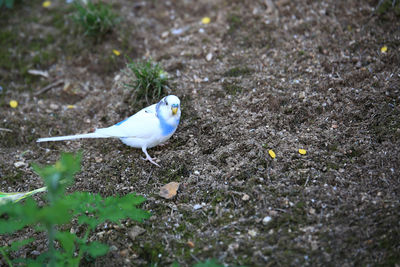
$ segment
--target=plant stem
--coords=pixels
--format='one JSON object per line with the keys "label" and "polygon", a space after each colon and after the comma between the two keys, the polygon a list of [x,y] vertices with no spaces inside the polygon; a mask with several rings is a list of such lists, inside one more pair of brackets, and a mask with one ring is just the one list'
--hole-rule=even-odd
{"label": "plant stem", "polygon": [[55,267],[56,265],[56,258],[54,245],[55,235],[55,230],[54,225],[50,225],[48,228],[49,249],[49,255],[50,259],[49,264],[50,267]]}
{"label": "plant stem", "polygon": [[[80,262],[83,255],[82,256],[83,252],[81,245],[82,246],[81,244],[79,248],[78,259],[78,264],[79,266],[79,262]],[[88,228],[85,233],[84,237],[83,238],[83,243],[85,244],[87,241],[88,236],[90,232],[90,228]]]}
{"label": "plant stem", "polygon": [[5,252],[3,248],[0,247],[0,251],[8,265],[11,267],[13,267],[13,265],[11,261],[8,257],[6,252]]}

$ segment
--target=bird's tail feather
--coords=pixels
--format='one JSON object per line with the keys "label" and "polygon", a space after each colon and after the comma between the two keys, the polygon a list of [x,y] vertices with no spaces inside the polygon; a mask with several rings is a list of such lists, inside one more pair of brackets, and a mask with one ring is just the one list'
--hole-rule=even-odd
{"label": "bird's tail feather", "polygon": [[72,140],[84,138],[108,138],[112,137],[112,136],[101,134],[96,132],[92,132],[94,133],[81,134],[65,136],[50,137],[44,138],[40,138],[36,141],[39,142],[57,141]]}

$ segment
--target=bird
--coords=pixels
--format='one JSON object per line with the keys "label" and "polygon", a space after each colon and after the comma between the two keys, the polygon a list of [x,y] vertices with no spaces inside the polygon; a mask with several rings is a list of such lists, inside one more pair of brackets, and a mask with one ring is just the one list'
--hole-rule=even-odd
{"label": "bird", "polygon": [[141,148],[146,157],[144,159],[159,167],[160,167],[148,153],[146,149],[154,147],[167,141],[175,132],[180,122],[181,108],[180,99],[174,95],[168,95],[163,98],[157,103],[144,108],[133,115],[119,122],[112,126],[105,128],[100,128],[91,133],[52,137],[40,138],[36,140],[38,142],[61,141],[85,138],[117,138],[125,144],[131,147],[137,148]]}

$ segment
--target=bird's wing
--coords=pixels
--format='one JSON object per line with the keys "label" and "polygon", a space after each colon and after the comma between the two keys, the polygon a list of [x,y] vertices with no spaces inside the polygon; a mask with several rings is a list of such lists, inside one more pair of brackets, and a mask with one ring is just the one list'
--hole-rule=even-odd
{"label": "bird's wing", "polygon": [[[146,107],[139,111],[133,116],[135,116],[142,113],[156,113],[156,105],[158,104],[153,104],[153,105]],[[131,118],[127,118],[117,123],[116,125],[119,125],[125,122],[129,119]]]}
{"label": "bird's wing", "polygon": [[128,137],[145,138],[149,138],[160,131],[159,120],[155,113],[148,113],[143,109],[134,115],[123,121],[113,126],[106,128],[96,129],[95,133],[112,137],[121,138]]}

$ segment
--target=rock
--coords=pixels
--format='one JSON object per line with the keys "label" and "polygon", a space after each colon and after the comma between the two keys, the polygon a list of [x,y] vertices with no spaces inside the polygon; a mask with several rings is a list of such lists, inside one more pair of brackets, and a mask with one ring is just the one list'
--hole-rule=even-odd
{"label": "rock", "polygon": [[126,257],[127,257],[129,253],[128,249],[125,249],[119,252],[120,256],[125,258]]}
{"label": "rock", "polygon": [[206,56],[206,60],[209,61],[211,61],[213,56],[212,53],[208,53]]}
{"label": "rock", "polygon": [[265,226],[266,225],[273,219],[271,218],[273,217],[267,216],[263,218],[262,222]]}
{"label": "rock", "polygon": [[202,208],[202,205],[200,204],[195,204],[193,207],[194,210],[197,210]]}
{"label": "rock", "polygon": [[304,99],[305,97],[306,96],[304,91],[303,91],[299,93],[299,99]]}
{"label": "rock", "polygon": [[131,239],[133,242],[136,238],[136,237],[144,233],[146,230],[138,226],[134,226],[128,233],[128,235]]}
{"label": "rock", "polygon": [[193,248],[195,247],[195,245],[192,241],[188,241],[187,243],[188,247]]}
{"label": "rock", "polygon": [[49,106],[51,110],[58,110],[59,108],[59,106],[57,104],[51,103]]}
{"label": "rock", "polygon": [[248,234],[252,237],[256,237],[257,235],[257,231],[253,229],[252,229],[248,231]]}
{"label": "rock", "polygon": [[22,161],[17,161],[19,162],[15,162],[14,165],[16,168],[21,168],[27,166],[27,164],[26,163]]}
{"label": "rock", "polygon": [[244,201],[248,201],[250,198],[250,196],[246,194],[245,193],[242,197],[243,202]]}

